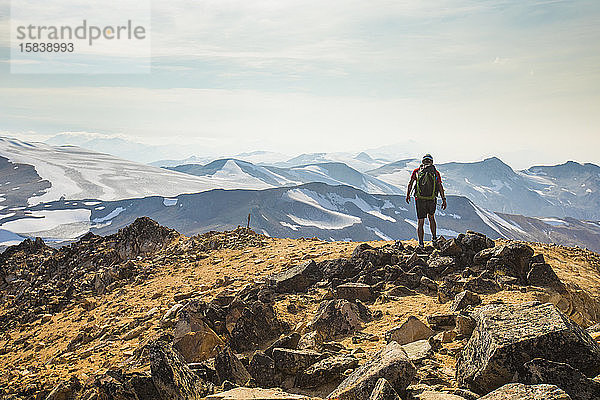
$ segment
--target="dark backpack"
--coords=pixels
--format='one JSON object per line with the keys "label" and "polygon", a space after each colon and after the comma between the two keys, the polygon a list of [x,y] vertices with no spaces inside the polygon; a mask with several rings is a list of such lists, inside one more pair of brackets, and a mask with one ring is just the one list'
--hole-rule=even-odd
{"label": "dark backpack", "polygon": [[438,191],[437,178],[436,168],[432,165],[421,165],[418,171],[415,190],[415,194],[418,199],[431,200],[436,199]]}

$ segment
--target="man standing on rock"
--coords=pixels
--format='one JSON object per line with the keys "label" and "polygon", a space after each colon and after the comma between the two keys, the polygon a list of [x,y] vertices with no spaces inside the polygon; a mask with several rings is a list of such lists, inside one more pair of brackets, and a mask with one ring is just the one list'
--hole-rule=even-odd
{"label": "man standing on rock", "polygon": [[424,222],[426,217],[428,218],[433,242],[437,239],[435,213],[437,202],[437,195],[440,194],[442,199],[442,209],[445,210],[447,206],[444,190],[442,183],[441,176],[433,164],[433,158],[429,153],[423,157],[421,165],[412,172],[408,187],[406,198],[406,202],[410,204],[410,198],[414,183],[415,185],[415,198],[416,210],[418,221],[417,233],[419,242],[419,247],[424,247]]}

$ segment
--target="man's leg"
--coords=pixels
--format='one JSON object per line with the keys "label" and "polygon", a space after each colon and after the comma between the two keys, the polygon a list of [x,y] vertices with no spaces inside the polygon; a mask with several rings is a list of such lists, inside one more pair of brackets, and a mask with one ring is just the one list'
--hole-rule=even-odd
{"label": "man's leg", "polygon": [[424,223],[425,219],[423,218],[419,218],[418,221],[417,236],[418,234],[419,245],[422,246],[424,245]]}
{"label": "man's leg", "polygon": [[434,240],[437,238],[436,233],[436,224],[435,215],[433,214],[429,214],[428,216],[431,234],[432,236],[432,240]]}

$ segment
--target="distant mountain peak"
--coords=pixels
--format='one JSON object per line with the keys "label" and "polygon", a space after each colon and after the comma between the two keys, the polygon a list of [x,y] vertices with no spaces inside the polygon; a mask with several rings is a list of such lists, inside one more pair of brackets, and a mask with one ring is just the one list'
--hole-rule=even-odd
{"label": "distant mountain peak", "polygon": [[564,166],[573,167],[583,167],[584,165],[580,163],[575,161],[569,160],[563,164]]}
{"label": "distant mountain peak", "polygon": [[364,152],[360,152],[359,154],[354,157],[355,159],[366,162],[373,162],[374,160],[368,153]]}
{"label": "distant mountain peak", "polygon": [[485,163],[495,163],[504,165],[509,166],[499,158],[495,156],[493,156],[491,157],[486,158],[482,161]]}

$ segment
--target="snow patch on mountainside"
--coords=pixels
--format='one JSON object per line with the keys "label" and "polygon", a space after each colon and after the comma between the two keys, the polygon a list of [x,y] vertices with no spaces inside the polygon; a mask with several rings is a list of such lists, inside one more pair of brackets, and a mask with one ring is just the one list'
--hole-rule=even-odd
{"label": "snow patch on mountainside", "polygon": [[116,217],[124,211],[125,211],[125,208],[121,207],[117,207],[112,211],[104,217],[99,218],[95,218],[92,222],[97,223],[102,223],[111,220]]}
{"label": "snow patch on mountainside", "polygon": [[502,218],[495,213],[484,209],[472,204],[478,216],[489,226],[505,238],[507,236],[497,228],[501,227],[510,231],[518,232],[520,234],[526,235],[528,234],[518,226]]}
{"label": "snow patch on mountainside", "polygon": [[66,209],[64,210],[53,210],[31,211],[31,218],[24,218],[4,223],[0,226],[1,229],[10,231],[17,234],[29,234],[46,231],[57,228],[63,225],[78,223],[84,223],[89,224],[91,211],[86,209]]}
{"label": "snow patch on mountainside", "polygon": [[460,215],[452,213],[449,213],[436,209],[435,215],[438,216],[449,216],[453,218],[459,220],[463,218]]}
{"label": "snow patch on mountainside", "polygon": [[290,214],[287,215],[292,221],[299,225],[308,226],[312,226],[320,229],[331,230],[341,229],[363,222],[360,218],[340,213],[323,210],[325,212],[321,215],[316,215],[316,219],[309,219],[300,217]]}
{"label": "snow patch on mountainside", "polygon": [[296,224],[306,226],[313,226],[322,229],[342,229],[363,221],[358,217],[331,210],[335,208],[331,202],[314,192],[308,190],[298,189],[288,190],[285,195],[288,199],[308,205],[314,209],[309,213],[310,217],[301,216],[290,214],[286,215]]}
{"label": "snow patch on mountainside", "polygon": [[413,226],[415,229],[419,226],[418,225],[417,221],[405,218],[404,221],[409,224]]}
{"label": "snow patch on mountainside", "polygon": [[362,211],[383,220],[391,222],[396,222],[395,219],[382,213],[381,210],[384,207],[378,208],[374,207],[369,204],[361,198],[356,195],[354,199],[338,197],[338,201],[340,204],[347,203],[353,203]]}
{"label": "snow patch on mountainside", "polygon": [[357,195],[353,198],[343,197],[335,193],[330,193],[326,196],[317,193],[309,190],[301,189],[294,189],[287,192],[288,198],[305,203],[320,207],[324,209],[340,212],[344,212],[343,208],[348,203],[352,203],[362,211],[382,220],[390,222],[396,222],[396,219],[390,216],[386,215],[381,211],[383,207],[377,207],[373,206]]}
{"label": "snow patch on mountainside", "polygon": [[367,211],[367,213],[372,215],[380,219],[391,222],[396,222],[396,220],[395,219],[391,217],[381,213],[382,212],[375,210],[371,210],[373,211]]}
{"label": "snow patch on mountainside", "polygon": [[569,226],[569,223],[563,220],[556,218],[540,218],[541,221],[549,225],[554,226]]}
{"label": "snow patch on mountainside", "polygon": [[301,227],[299,225],[295,225],[291,224],[281,221],[279,223],[283,226],[293,230],[296,231]]}
{"label": "snow patch on mountainside", "polygon": [[367,226],[366,229],[372,232],[376,235],[383,240],[389,241],[393,240],[393,239],[381,232],[379,229]]}
{"label": "snow patch on mountainside", "polygon": [[[156,195],[173,196],[183,193],[192,193],[213,189],[216,185],[208,179],[158,168],[125,160],[106,154],[93,152],[74,146],[52,146],[42,143],[27,143],[14,139],[0,138],[0,155],[9,159],[11,162],[32,165],[41,179],[49,181],[52,186],[41,195],[29,198],[27,203],[31,205],[58,200],[62,197],[73,199],[115,200]],[[227,188],[236,188],[236,184],[227,184]]]}
{"label": "snow patch on mountainside", "polygon": [[239,187],[251,189],[266,189],[274,186],[268,184],[253,176],[243,171],[237,163],[233,160],[228,160],[222,168],[214,174],[212,175],[212,179],[216,181],[223,180],[221,181],[237,182]]}

